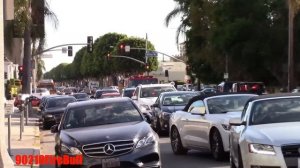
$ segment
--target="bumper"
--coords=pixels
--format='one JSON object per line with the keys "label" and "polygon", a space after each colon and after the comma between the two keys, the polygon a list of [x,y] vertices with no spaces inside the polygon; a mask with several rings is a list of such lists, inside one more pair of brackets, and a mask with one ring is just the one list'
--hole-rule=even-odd
{"label": "bumper", "polygon": [[282,152],[280,147],[274,147],[274,149],[276,153],[276,155],[269,155],[259,154],[249,153],[248,151],[248,147],[246,150],[244,147],[244,152],[242,155],[242,157],[244,165],[243,166],[245,167],[254,168],[258,167],[256,168],[262,167],[260,168],[268,167],[277,168],[281,168],[288,167],[286,168],[293,167],[297,167],[298,163],[299,165],[300,159],[296,157],[294,158],[286,158],[287,160],[283,157]]}
{"label": "bumper", "polygon": [[120,163],[120,167],[125,168],[135,168],[142,167],[151,168],[149,167],[157,168],[161,166],[159,150],[158,144],[154,144],[156,145],[151,145],[137,149],[135,149],[131,152],[127,154],[119,156],[114,157],[104,158],[88,157],[85,155],[83,155],[83,165],[79,167],[86,168],[102,168],[102,159],[117,158],[119,159]]}

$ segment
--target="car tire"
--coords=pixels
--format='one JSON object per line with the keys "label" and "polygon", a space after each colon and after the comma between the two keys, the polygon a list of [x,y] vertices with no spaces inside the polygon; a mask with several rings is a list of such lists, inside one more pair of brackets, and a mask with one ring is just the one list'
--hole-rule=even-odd
{"label": "car tire", "polygon": [[185,154],[188,152],[188,149],[184,148],[181,141],[180,135],[176,127],[175,127],[173,128],[172,128],[170,137],[172,150],[174,154],[178,155]]}
{"label": "car tire", "polygon": [[224,159],[226,154],[224,151],[222,139],[220,134],[219,131],[215,130],[213,130],[210,142],[211,150],[211,152],[215,160],[220,161]]}

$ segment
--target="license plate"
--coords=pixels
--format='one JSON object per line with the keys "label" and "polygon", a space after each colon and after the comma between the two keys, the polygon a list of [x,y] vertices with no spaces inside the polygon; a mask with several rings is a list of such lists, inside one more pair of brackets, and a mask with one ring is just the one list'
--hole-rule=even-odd
{"label": "license plate", "polygon": [[107,159],[103,159],[102,162],[102,168],[111,168],[120,167],[120,162],[119,158],[111,158]]}

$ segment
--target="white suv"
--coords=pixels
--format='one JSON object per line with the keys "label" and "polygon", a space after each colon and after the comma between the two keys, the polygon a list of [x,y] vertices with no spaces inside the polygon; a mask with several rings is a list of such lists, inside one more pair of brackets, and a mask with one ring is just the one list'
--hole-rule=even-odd
{"label": "white suv", "polygon": [[132,98],[134,101],[136,103],[143,113],[150,113],[151,109],[150,106],[153,105],[160,94],[160,93],[165,92],[176,91],[176,88],[171,84],[149,84],[145,85],[141,85],[137,86],[133,94]]}

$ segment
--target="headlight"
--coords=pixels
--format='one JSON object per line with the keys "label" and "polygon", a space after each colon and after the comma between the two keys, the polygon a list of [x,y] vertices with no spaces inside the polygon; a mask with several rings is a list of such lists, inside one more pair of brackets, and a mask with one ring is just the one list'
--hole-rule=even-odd
{"label": "headlight", "polygon": [[262,144],[249,144],[249,152],[252,153],[261,154],[270,155],[274,155],[276,154],[273,147],[274,146]]}
{"label": "headlight", "polygon": [[226,130],[230,130],[230,125],[224,124],[222,124],[222,127]]}
{"label": "headlight", "polygon": [[46,114],[45,117],[48,118],[52,118],[54,116],[50,114]]}
{"label": "headlight", "polygon": [[143,105],[140,105],[140,109],[143,111],[151,110],[150,109],[148,105],[141,104]]}
{"label": "headlight", "polygon": [[67,145],[61,144],[61,151],[63,154],[74,155],[82,155],[81,151],[77,148],[75,147],[68,147]]}
{"label": "headlight", "polygon": [[156,143],[155,142],[155,138],[153,134],[150,134],[146,137],[145,137],[138,141],[137,146],[136,144],[136,148],[140,148],[148,145]]}

